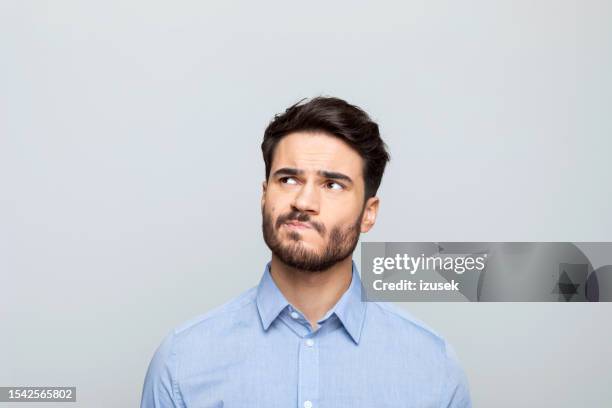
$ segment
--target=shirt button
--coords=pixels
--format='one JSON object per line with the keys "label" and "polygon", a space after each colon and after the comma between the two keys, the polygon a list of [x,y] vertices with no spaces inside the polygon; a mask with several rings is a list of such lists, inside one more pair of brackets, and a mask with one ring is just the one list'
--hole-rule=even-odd
{"label": "shirt button", "polygon": [[311,401],[307,400],[303,403],[304,408],[312,408],[313,405]]}
{"label": "shirt button", "polygon": [[[314,340],[310,339],[307,339],[306,342],[305,342],[308,347],[312,347],[314,344]],[[309,402],[311,401],[306,401]],[[310,404],[312,404],[311,402]]]}
{"label": "shirt button", "polygon": [[299,318],[299,314],[296,312],[294,311],[290,313],[290,315],[293,319],[297,319]]}

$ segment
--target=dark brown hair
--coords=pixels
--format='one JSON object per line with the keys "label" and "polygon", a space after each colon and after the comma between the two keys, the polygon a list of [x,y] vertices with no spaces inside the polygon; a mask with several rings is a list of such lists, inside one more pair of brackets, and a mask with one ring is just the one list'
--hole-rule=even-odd
{"label": "dark brown hair", "polygon": [[308,101],[302,100],[288,108],[281,114],[277,114],[265,130],[264,137],[261,147],[265,164],[266,180],[269,178],[274,150],[279,141],[290,133],[302,131],[320,131],[339,138],[355,149],[364,161],[363,175],[365,183],[365,200],[375,195],[380,185],[386,164],[391,159],[384,143],[381,138],[378,125],[372,121],[365,111],[338,98],[332,97],[316,97]]}

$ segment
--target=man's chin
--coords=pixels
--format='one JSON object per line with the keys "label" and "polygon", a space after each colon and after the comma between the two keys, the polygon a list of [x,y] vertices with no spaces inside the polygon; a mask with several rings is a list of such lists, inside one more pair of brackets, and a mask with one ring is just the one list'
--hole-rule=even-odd
{"label": "man's chin", "polygon": [[312,229],[302,228],[289,228],[282,225],[276,232],[277,239],[281,238],[281,241],[285,242],[289,240],[292,241],[310,241],[316,238],[320,239],[319,235],[314,235]]}
{"label": "man's chin", "polygon": [[280,240],[280,248],[283,253],[290,254],[301,257],[316,257],[321,255],[324,251],[319,245],[319,243],[316,244],[302,238],[298,240],[296,240],[289,238],[284,238]]}

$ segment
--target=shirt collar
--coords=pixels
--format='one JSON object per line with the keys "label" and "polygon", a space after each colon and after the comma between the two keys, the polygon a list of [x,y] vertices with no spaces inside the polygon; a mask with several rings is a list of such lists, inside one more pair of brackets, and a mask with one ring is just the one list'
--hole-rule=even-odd
{"label": "shirt collar", "polygon": [[265,268],[263,275],[258,286],[256,301],[257,306],[264,330],[267,331],[272,322],[277,318],[280,313],[289,303],[284,296],[273,280],[270,273],[270,263],[268,263]]}
{"label": "shirt collar", "polygon": [[[358,270],[353,260],[352,265],[352,279],[349,287],[336,304],[326,315],[321,321],[325,320],[334,313],[337,316],[352,339],[357,345],[359,342],[365,317],[367,303],[361,300],[362,288]],[[268,263],[259,284],[257,291],[256,303],[263,326],[266,331],[281,312],[289,303],[273,280],[270,274],[270,263]]]}
{"label": "shirt collar", "polygon": [[357,267],[353,260],[352,265],[352,278],[350,286],[337,303],[332,309],[343,325],[355,343],[358,344],[360,339],[365,317],[367,303],[362,300],[362,287]]}

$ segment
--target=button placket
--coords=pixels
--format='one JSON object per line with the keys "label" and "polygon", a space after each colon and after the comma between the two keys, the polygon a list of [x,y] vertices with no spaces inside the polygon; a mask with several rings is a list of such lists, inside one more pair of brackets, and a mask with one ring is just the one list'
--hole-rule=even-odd
{"label": "button placket", "polygon": [[300,339],[299,350],[299,359],[298,403],[298,408],[316,408],[316,403],[319,397],[319,354],[318,341],[309,337]]}

